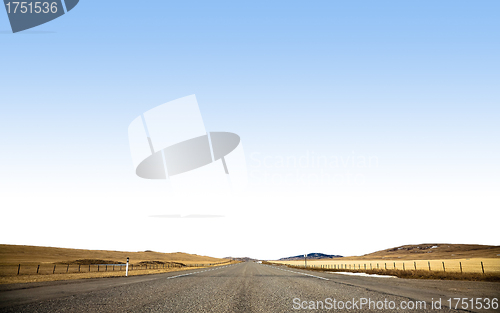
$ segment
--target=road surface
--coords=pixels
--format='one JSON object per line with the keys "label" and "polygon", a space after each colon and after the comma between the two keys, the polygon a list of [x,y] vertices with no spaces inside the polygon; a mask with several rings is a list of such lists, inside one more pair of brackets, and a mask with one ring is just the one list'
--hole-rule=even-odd
{"label": "road surface", "polygon": [[[394,278],[364,277],[340,274],[292,269],[282,266],[272,266],[251,262],[231,265],[204,269],[197,269],[153,275],[94,279],[28,284],[4,285],[0,286],[0,312],[219,312],[235,313],[240,312],[332,312],[336,311],[359,312],[499,312],[499,308],[484,310],[485,300],[481,300],[483,308],[470,310],[470,298],[500,298],[500,283],[456,281],[412,280]],[[448,300],[454,298],[467,298],[469,310],[449,310]],[[435,308],[441,298],[441,310]],[[457,302],[452,299],[452,306]]]}

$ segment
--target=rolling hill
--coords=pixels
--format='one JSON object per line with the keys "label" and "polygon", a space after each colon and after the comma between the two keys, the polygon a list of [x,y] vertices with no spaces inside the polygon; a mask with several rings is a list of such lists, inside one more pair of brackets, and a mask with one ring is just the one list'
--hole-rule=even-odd
{"label": "rolling hill", "polygon": [[108,262],[113,261],[117,263],[121,263],[125,262],[127,257],[130,257],[130,262],[133,263],[157,261],[164,262],[198,263],[215,263],[227,260],[222,259],[179,252],[173,253],[164,253],[151,251],[135,252],[112,251],[106,250],[90,250],[48,247],[0,244],[0,264],[16,264],[21,263],[25,264],[34,263],[64,263],[79,264],[79,261],[83,261],[96,260],[105,260]]}
{"label": "rolling hill", "polygon": [[[337,255],[332,255],[320,253],[311,253],[307,254],[307,259],[312,259],[310,260],[317,259],[327,259],[340,258],[343,256]],[[279,259],[279,260],[283,261],[298,260],[304,260],[304,255],[297,255],[299,256],[295,256],[287,257]]]}
{"label": "rolling hill", "polygon": [[[481,245],[473,244],[458,244],[436,243],[426,243],[420,244],[405,245],[386,249],[359,256],[349,256],[343,257],[339,255],[331,255],[320,253],[314,253],[308,254],[307,259],[315,260],[324,259],[330,259],[342,257],[345,260],[374,260],[393,259],[410,260],[449,259],[472,258],[500,258],[500,246]],[[279,261],[285,261],[304,260],[304,255],[288,257],[279,259]]]}
{"label": "rolling hill", "polygon": [[500,246],[481,245],[471,244],[458,244],[436,243],[427,243],[423,244],[405,245],[378,251],[357,257],[351,257],[349,258],[368,259],[393,259],[397,258],[402,259],[448,259],[471,258],[495,258],[500,256]]}

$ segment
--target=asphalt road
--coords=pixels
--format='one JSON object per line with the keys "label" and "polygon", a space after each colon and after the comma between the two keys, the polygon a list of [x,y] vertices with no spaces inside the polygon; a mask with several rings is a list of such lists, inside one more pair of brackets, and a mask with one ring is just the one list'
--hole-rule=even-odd
{"label": "asphalt road", "polygon": [[[393,278],[363,277],[292,269],[282,266],[271,266],[250,262],[233,265],[153,275],[79,280],[71,281],[30,284],[6,285],[0,286],[0,312],[231,312],[331,312],[335,311],[362,312],[499,312],[499,308],[486,310],[470,309],[470,298],[500,298],[500,283],[454,281],[412,280]],[[454,298],[467,298],[469,310],[449,310],[448,300]],[[441,298],[442,310],[434,309],[432,304]],[[484,307],[486,303],[484,299],[480,301]],[[411,309],[400,309],[404,305]],[[457,300],[452,300],[453,307]]]}

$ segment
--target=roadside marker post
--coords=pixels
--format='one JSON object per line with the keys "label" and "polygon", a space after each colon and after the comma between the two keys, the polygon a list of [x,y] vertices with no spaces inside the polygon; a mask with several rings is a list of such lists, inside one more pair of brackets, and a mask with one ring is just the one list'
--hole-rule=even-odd
{"label": "roadside marker post", "polygon": [[128,276],[129,262],[129,257],[127,257],[126,268],[126,276],[125,274],[126,278]]}

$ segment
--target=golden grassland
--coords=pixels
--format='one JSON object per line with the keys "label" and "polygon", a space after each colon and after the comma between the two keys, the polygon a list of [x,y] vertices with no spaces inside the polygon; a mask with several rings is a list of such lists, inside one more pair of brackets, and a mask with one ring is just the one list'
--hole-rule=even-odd
{"label": "golden grassland", "polygon": [[[13,245],[1,245],[0,246],[0,284],[22,283],[93,278],[125,276],[125,266],[99,266],[95,264],[122,264],[126,262],[126,257],[130,258],[129,276],[154,274],[191,269],[195,267],[200,268],[210,266],[229,264],[231,260],[178,252],[176,253],[164,253],[148,251],[142,252],[133,252],[75,249]],[[17,275],[19,263],[21,266],[20,275]]]}

